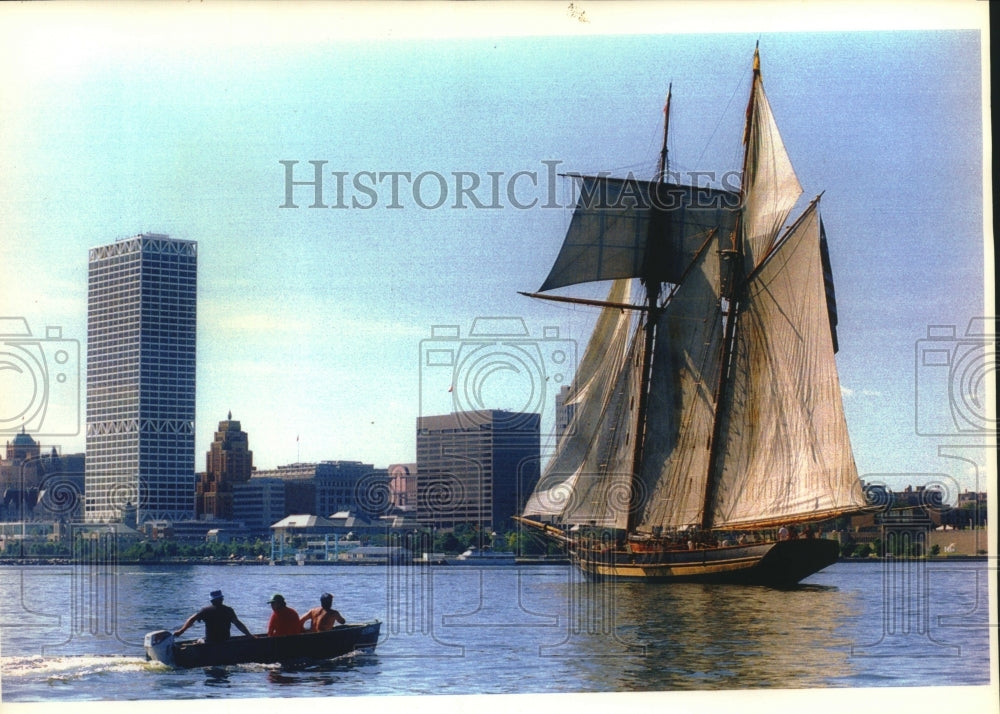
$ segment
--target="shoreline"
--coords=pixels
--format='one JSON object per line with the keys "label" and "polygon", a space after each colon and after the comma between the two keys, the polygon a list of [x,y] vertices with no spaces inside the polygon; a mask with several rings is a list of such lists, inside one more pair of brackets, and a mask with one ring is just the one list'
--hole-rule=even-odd
{"label": "shoreline", "polygon": [[[300,565],[293,561],[276,562],[255,560],[236,561],[203,559],[194,558],[181,560],[160,560],[150,561],[124,560],[116,561],[116,565],[129,566],[188,566],[195,565],[237,567],[251,566],[256,567],[266,566],[295,568]],[[953,562],[986,561],[990,559],[990,555],[958,555],[911,557],[842,557],[835,562],[842,563],[891,562],[899,561]],[[79,561],[69,558],[23,557],[25,558],[0,558],[0,567],[25,566],[71,566],[80,565]],[[520,559],[513,565],[484,565],[489,568],[502,567],[553,565],[571,565],[571,561],[567,558],[531,559]],[[350,567],[374,567],[390,565],[385,562],[333,561],[312,561],[302,564],[307,566]],[[411,563],[395,563],[392,565],[419,566],[427,564],[418,560]],[[432,567],[450,567],[446,564],[434,563]]]}

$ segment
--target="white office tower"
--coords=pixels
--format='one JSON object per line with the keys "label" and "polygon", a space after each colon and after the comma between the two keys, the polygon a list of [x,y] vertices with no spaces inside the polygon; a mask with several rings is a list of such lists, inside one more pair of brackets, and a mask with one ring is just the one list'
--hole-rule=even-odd
{"label": "white office tower", "polygon": [[155,234],[142,234],[89,250],[85,504],[85,517],[88,522],[145,522],[151,520],[185,520],[195,517],[195,432],[197,243]]}

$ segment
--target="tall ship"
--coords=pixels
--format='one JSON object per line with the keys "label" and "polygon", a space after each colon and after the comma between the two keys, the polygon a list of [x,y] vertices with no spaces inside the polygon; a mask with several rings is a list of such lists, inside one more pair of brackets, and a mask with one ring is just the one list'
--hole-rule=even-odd
{"label": "tall ship", "polygon": [[[817,196],[791,224],[786,222],[803,194],[764,93],[757,49],[744,129],[741,179],[737,190],[671,183],[667,145],[671,97],[668,89],[659,170],[652,181],[576,175],[579,195],[564,242],[543,285],[529,296],[594,305],[600,312],[565,401],[572,416],[519,521],[562,543],[577,566],[590,578],[793,584],[838,560],[839,544],[814,530],[820,522],[864,509],[865,499],[851,450],[836,366],[836,304],[827,243]],[[611,283],[607,299],[595,300],[547,292],[594,281]]]}

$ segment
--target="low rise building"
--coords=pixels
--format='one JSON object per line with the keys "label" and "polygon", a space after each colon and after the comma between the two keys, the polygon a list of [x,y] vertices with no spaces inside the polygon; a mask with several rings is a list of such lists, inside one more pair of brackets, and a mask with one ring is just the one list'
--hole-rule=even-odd
{"label": "low rise building", "polygon": [[255,476],[247,481],[233,485],[233,520],[239,521],[245,524],[247,530],[260,537],[268,537],[271,525],[288,515],[286,496],[286,483],[283,479]]}
{"label": "low rise building", "polygon": [[391,503],[388,471],[357,461],[325,461],[317,463],[298,463],[281,466],[275,469],[259,470],[253,474],[250,483],[263,478],[279,479],[285,484],[285,515],[300,513],[331,514],[340,511],[351,511],[373,517],[381,515],[391,508]]}

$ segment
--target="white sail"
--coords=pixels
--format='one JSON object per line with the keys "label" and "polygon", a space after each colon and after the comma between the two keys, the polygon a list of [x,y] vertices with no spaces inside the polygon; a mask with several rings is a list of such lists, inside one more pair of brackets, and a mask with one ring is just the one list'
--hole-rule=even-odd
{"label": "white sail", "polygon": [[[561,520],[572,522],[607,521],[606,504],[594,502],[600,499],[600,492],[612,488],[598,462],[600,452],[608,450],[607,439],[614,437],[613,421],[623,402],[620,383],[627,370],[629,337],[634,319],[633,311],[605,306],[602,310],[578,367],[566,403],[572,405],[572,416],[567,428],[557,446],[557,450],[525,507],[524,514],[534,516],[558,516]],[[627,304],[630,298],[631,280],[617,280],[612,285],[607,298],[609,303]]]}
{"label": "white sail", "polygon": [[[610,376],[620,370],[625,357],[625,347],[633,318],[632,311],[608,306],[602,309],[576,371],[564,403],[573,406],[573,415],[577,414],[577,405],[590,400],[591,393],[600,392],[599,400],[603,400]],[[630,304],[633,282],[627,278],[613,281],[606,298],[606,302],[622,305]],[[574,422],[566,433],[567,438],[577,430],[578,425]]]}
{"label": "white sail", "polygon": [[618,373],[601,416],[601,426],[591,442],[582,465],[577,469],[572,497],[562,515],[563,523],[622,529],[627,528],[629,511],[632,502],[634,441],[636,433],[638,393],[640,383],[641,333],[634,332],[623,367]]}
{"label": "white sail", "polygon": [[797,200],[801,196],[802,190],[784,146],[763,88],[759,73],[755,73],[752,104],[747,133],[746,162],[743,178],[745,202],[742,218],[744,247],[747,269],[753,269],[763,260]]}
{"label": "white sail", "polygon": [[738,336],[732,368],[732,393],[723,429],[719,475],[714,494],[712,526],[730,528],[823,518],[863,507],[864,501],[850,446],[833,349],[820,247],[820,226],[817,204],[813,204],[770,258],[752,278],[737,321]]}
{"label": "white sail", "polygon": [[637,530],[651,532],[655,529],[697,524],[701,522],[715,413],[715,393],[718,385],[721,350],[721,321],[719,311],[720,263],[717,242],[713,240],[667,305],[657,328],[647,416],[647,435],[643,451],[643,462],[637,481],[639,497],[644,505]]}

